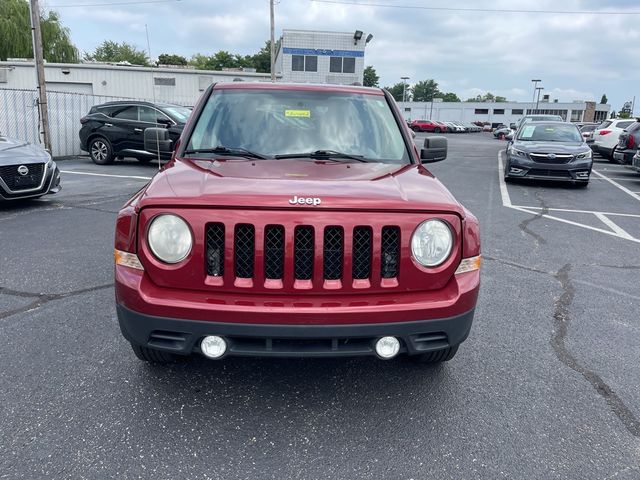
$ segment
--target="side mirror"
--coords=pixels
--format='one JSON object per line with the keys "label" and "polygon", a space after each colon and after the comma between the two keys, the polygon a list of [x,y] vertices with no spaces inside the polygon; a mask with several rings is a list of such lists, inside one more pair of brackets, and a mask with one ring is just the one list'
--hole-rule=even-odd
{"label": "side mirror", "polygon": [[156,123],[159,124],[164,125],[167,127],[171,126],[172,125],[172,121],[169,119],[165,117],[159,117],[156,119]]}
{"label": "side mirror", "polygon": [[447,155],[447,137],[433,136],[431,137],[427,137],[424,142],[424,148],[421,150],[420,157],[423,163],[432,163],[441,161],[446,159]]}
{"label": "side mirror", "polygon": [[415,140],[416,134],[415,132],[411,130],[411,134],[412,138],[414,138]]}
{"label": "side mirror", "polygon": [[149,152],[153,152],[168,153],[172,152],[173,143],[169,136],[168,131],[164,128],[148,128],[144,130],[144,149]]}

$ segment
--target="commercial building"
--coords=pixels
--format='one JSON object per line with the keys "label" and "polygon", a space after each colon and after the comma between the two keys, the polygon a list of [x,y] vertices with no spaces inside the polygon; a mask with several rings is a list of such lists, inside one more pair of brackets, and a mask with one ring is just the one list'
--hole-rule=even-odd
{"label": "commercial building", "polygon": [[281,76],[283,82],[314,83],[345,84],[362,84],[363,80],[365,47],[373,36],[358,30],[354,32],[335,32],[296,30],[285,29],[282,36],[278,42],[275,61],[275,69]]}
{"label": "commercial building", "polygon": [[430,119],[440,121],[458,121],[464,123],[479,121],[492,123],[502,123],[507,125],[516,122],[525,115],[532,114],[551,114],[561,116],[565,121],[578,122],[599,122],[609,117],[611,106],[607,104],[599,104],[587,101],[576,101],[568,103],[550,102],[540,102],[537,107],[530,102],[443,102],[436,99],[432,102],[398,102],[405,119],[409,120],[424,119]]}

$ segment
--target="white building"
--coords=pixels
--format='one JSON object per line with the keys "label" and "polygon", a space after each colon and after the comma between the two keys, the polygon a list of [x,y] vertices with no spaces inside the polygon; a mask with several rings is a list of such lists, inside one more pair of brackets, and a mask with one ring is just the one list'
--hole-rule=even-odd
{"label": "white building", "polygon": [[358,30],[354,32],[336,32],[293,30],[285,29],[278,43],[275,61],[275,69],[282,77],[282,82],[345,84],[363,83],[364,61],[365,47],[372,37]]}
{"label": "white building", "polygon": [[[45,68],[45,80],[48,91],[134,99],[152,100],[155,96],[156,101],[189,105],[193,105],[202,93],[211,83],[235,81],[270,81],[270,74],[245,71],[209,71],[175,67],[146,67],[100,63],[70,64],[46,63]],[[33,62],[21,61],[0,61],[0,89],[36,89],[36,76]]]}
{"label": "white building", "polygon": [[580,122],[600,122],[608,117],[611,106],[607,104],[599,104],[587,101],[577,101],[569,103],[549,102],[539,102],[538,107],[530,102],[442,102],[435,98],[434,102],[397,102],[406,120],[417,120],[458,121],[464,123],[479,121],[494,123],[502,123],[508,125],[516,122],[526,114],[547,114],[560,115],[565,121]]}

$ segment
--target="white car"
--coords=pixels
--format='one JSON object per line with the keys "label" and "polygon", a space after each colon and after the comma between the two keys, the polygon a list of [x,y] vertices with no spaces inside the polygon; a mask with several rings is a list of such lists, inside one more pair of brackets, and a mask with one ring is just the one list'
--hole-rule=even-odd
{"label": "white car", "polygon": [[633,118],[631,119],[612,119],[606,120],[595,129],[592,136],[593,141],[590,145],[592,150],[613,161],[613,153],[618,143],[620,135],[624,129],[637,121]]}
{"label": "white car", "polygon": [[462,126],[454,122],[448,121],[446,121],[442,123],[446,124],[450,132],[460,133],[464,133],[466,129]]}

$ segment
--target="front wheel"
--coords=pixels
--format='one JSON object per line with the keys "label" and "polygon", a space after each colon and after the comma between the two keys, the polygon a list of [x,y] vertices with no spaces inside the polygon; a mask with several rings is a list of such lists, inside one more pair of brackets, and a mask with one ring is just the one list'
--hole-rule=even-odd
{"label": "front wheel", "polygon": [[143,361],[154,363],[163,364],[175,362],[177,360],[177,356],[160,350],[153,349],[135,344],[131,344],[133,351],[137,358]]}
{"label": "front wheel", "polygon": [[89,145],[89,152],[92,160],[95,164],[102,165],[106,165],[112,163],[114,158],[113,153],[112,147],[109,141],[101,137],[97,137],[92,139]]}
{"label": "front wheel", "polygon": [[418,363],[425,364],[436,364],[448,361],[454,358],[458,350],[458,345],[444,349],[438,350],[409,357],[414,361]]}

